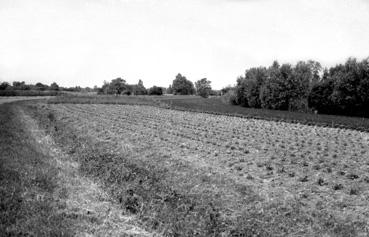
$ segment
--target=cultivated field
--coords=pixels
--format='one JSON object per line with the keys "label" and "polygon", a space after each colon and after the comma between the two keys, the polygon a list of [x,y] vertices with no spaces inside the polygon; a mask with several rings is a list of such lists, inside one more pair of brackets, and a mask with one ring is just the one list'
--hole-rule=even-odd
{"label": "cultivated field", "polygon": [[285,111],[262,109],[249,108],[231,105],[222,101],[222,97],[216,97],[204,99],[198,96],[182,96],[178,95],[172,96],[122,96],[100,95],[88,95],[82,94],[77,96],[76,94],[71,95],[58,96],[51,99],[48,103],[98,104],[124,104],[149,105],[185,111],[202,112],[219,115],[237,116],[237,117],[261,119],[273,121],[283,121],[293,123],[298,123],[310,125],[316,125],[324,127],[332,127],[352,129],[362,131],[369,131],[369,119],[367,118],[342,116],[308,113]]}
{"label": "cultivated field", "polygon": [[254,119],[180,111],[142,105],[64,104],[60,103],[27,107],[29,111],[69,154],[73,155],[81,165],[81,172],[100,181],[126,212],[137,215],[142,227],[165,236],[294,236],[366,236],[369,232],[369,133],[345,129],[312,126]]}

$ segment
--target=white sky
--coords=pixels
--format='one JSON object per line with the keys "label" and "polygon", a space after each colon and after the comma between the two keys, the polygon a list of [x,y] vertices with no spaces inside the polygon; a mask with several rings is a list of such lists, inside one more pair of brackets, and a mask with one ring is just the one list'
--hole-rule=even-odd
{"label": "white sky", "polygon": [[351,56],[361,59],[369,56],[369,0],[89,0],[0,0],[0,81],[24,80],[28,83],[42,82],[48,84],[54,81],[63,86],[101,86],[104,80],[109,80],[119,77],[126,79],[128,83],[137,83],[138,79],[142,79],[146,87],[154,85],[167,87],[179,72],[193,81],[206,77],[212,81],[213,88],[218,89],[236,82],[237,76],[243,74],[245,69],[255,66],[269,66],[276,58],[280,63],[311,59],[319,61],[326,67],[342,62]]}

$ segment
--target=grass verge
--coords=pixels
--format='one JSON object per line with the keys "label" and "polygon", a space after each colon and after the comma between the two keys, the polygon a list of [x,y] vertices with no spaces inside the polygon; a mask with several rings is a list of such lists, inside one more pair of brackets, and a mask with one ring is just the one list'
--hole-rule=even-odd
{"label": "grass verge", "polygon": [[71,220],[63,214],[59,214],[58,210],[65,208],[65,203],[61,202],[52,194],[57,187],[56,175],[59,171],[48,163],[49,158],[38,149],[36,141],[31,137],[21,121],[13,103],[0,105],[0,209],[0,234],[7,236],[72,236],[73,234],[70,228],[72,224]]}

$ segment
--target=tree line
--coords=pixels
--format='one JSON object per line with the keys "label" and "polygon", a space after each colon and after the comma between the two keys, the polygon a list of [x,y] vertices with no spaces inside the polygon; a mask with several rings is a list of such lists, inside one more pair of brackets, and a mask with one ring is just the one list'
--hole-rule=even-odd
{"label": "tree line", "polygon": [[99,90],[100,95],[101,94],[130,95],[161,95],[165,94],[184,95],[192,95],[196,94],[206,98],[212,95],[216,95],[219,93],[211,89],[211,81],[205,78],[199,80],[194,83],[179,73],[173,81],[171,85],[167,88],[156,86],[146,89],[143,83],[140,79],[137,84],[128,84],[125,79],[119,78],[114,79],[109,82],[105,81],[103,85]]}
{"label": "tree line", "polygon": [[41,82],[34,84],[27,84],[23,81],[15,81],[11,84],[7,82],[2,82],[0,85],[0,90],[9,90],[7,91],[16,90],[28,90],[45,91],[49,90],[53,91],[57,91],[60,89],[58,84],[54,82],[49,86],[45,84],[39,83]]}
{"label": "tree line", "polygon": [[369,58],[359,61],[354,58],[349,58],[344,64],[340,64],[332,67],[323,69],[320,63],[315,61],[300,61],[296,65],[286,64],[281,65],[276,61],[269,67],[256,67],[246,70],[244,75],[240,76],[237,80],[237,85],[233,88],[230,87],[222,89],[226,99],[233,104],[254,108],[258,108],[307,112],[312,111],[320,113],[362,116],[369,117]]}
{"label": "tree line", "polygon": [[75,86],[73,87],[64,87],[60,86],[55,82],[54,82],[49,85],[39,82],[35,84],[28,84],[23,81],[15,81],[11,84],[7,82],[1,82],[0,85],[0,91],[6,92],[19,91],[38,91],[42,92],[51,91],[56,92],[60,91],[79,92],[94,92],[98,90],[97,86],[92,87],[94,88],[86,87]]}

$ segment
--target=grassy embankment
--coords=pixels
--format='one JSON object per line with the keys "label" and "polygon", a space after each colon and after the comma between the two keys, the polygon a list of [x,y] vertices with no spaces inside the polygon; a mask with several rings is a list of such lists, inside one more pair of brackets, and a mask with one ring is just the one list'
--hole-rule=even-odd
{"label": "grassy embankment", "polygon": [[69,95],[67,96],[59,96],[50,100],[50,103],[69,103],[92,104],[126,104],[149,105],[167,108],[187,111],[200,112],[223,115],[243,117],[248,118],[261,119],[273,121],[280,121],[292,123],[297,123],[327,127],[332,127],[352,129],[363,131],[369,131],[369,118],[365,118],[341,116],[306,113],[284,111],[260,109],[248,108],[226,104],[221,101],[221,98],[217,97],[206,99],[196,96],[108,96],[104,95],[100,96],[77,96]]}
{"label": "grassy embankment", "polygon": [[16,110],[16,106],[9,104],[0,105],[0,235],[11,236],[72,236],[70,228],[72,221],[65,215],[57,211],[64,208],[65,204],[55,197],[54,192],[58,185],[56,179],[57,169],[48,163],[49,157],[40,150],[37,143],[34,139],[28,132],[28,128],[24,127]]}

